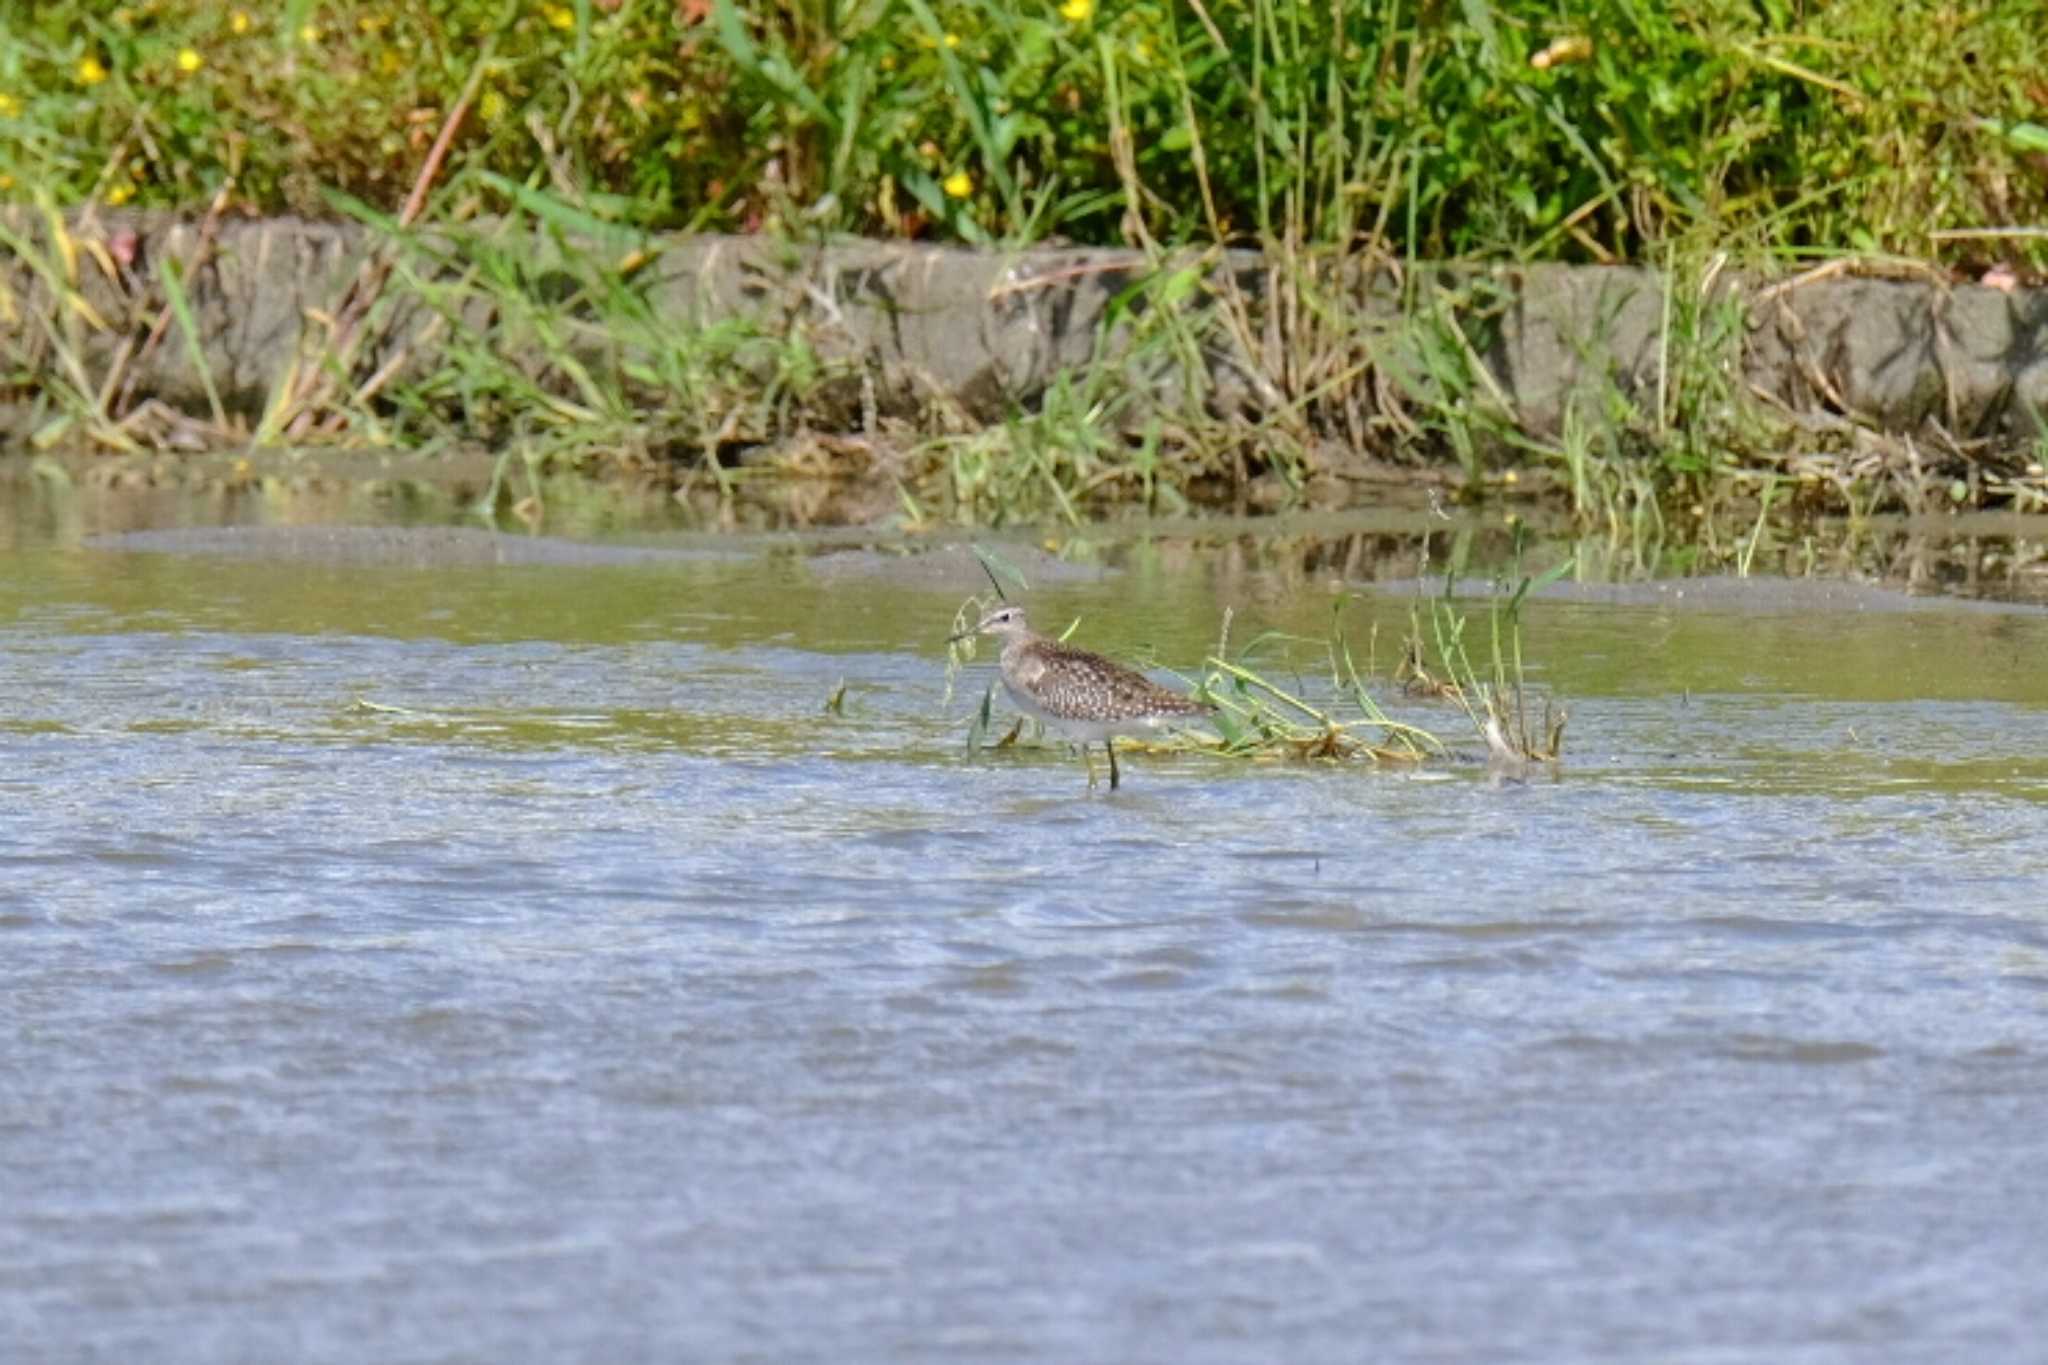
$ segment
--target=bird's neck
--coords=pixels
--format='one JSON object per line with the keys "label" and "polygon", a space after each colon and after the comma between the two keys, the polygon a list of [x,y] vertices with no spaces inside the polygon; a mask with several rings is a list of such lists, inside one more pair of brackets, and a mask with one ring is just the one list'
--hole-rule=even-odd
{"label": "bird's neck", "polygon": [[1043,639],[1031,631],[1019,631],[1005,639],[1001,654],[1001,664],[1006,668],[1011,667],[1035,648],[1043,644]]}

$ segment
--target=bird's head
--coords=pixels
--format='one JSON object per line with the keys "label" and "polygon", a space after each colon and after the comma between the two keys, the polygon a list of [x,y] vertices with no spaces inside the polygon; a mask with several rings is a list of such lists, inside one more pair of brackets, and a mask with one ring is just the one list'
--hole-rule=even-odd
{"label": "bird's head", "polygon": [[977,634],[993,636],[1002,639],[1010,639],[1025,633],[1029,630],[1024,610],[1021,606],[1005,604],[986,612],[975,626],[950,637],[950,642],[956,642]]}

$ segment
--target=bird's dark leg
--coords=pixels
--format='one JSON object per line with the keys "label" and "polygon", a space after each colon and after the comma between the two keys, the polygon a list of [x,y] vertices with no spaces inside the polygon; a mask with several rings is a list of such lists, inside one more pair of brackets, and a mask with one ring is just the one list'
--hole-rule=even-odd
{"label": "bird's dark leg", "polygon": [[1113,739],[1105,740],[1105,748],[1109,754],[1110,774],[1110,791],[1116,791],[1120,778],[1117,761],[1115,756]]}

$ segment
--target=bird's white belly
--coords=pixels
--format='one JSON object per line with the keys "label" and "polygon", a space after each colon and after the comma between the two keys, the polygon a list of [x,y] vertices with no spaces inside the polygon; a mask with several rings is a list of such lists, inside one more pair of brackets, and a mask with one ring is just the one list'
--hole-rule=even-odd
{"label": "bird's white belly", "polygon": [[1169,723],[1164,718],[1145,716],[1112,721],[1100,721],[1063,717],[1049,711],[1028,693],[1012,685],[1006,678],[1003,687],[1016,709],[1040,721],[1048,733],[1080,744],[1104,742],[1114,736],[1133,736],[1158,732]]}

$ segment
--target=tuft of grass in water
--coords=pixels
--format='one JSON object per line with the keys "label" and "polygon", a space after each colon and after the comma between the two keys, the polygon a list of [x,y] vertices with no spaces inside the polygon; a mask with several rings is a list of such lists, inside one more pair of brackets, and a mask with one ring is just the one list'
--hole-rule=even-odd
{"label": "tuft of grass in water", "polygon": [[[1522,532],[1518,524],[1514,552],[1513,589],[1506,594],[1494,593],[1487,602],[1488,658],[1484,668],[1475,663],[1467,636],[1472,617],[1457,607],[1455,573],[1446,573],[1442,593],[1426,600],[1428,631],[1424,630],[1421,609],[1411,616],[1411,633],[1397,677],[1411,690],[1447,700],[1459,706],[1494,762],[1520,766],[1534,761],[1555,761],[1561,754],[1567,714],[1546,697],[1539,713],[1531,706],[1532,695],[1525,674],[1522,644],[1522,607],[1530,592],[1556,581],[1573,569],[1572,557],[1533,577],[1521,574]],[[1442,675],[1428,668],[1431,643]]]}
{"label": "tuft of grass in water", "polygon": [[1215,649],[1205,661],[1205,674],[1194,695],[1216,707],[1209,718],[1219,734],[1214,742],[1192,732],[1161,748],[1193,747],[1235,758],[1289,758],[1299,760],[1358,760],[1376,764],[1413,763],[1449,753],[1443,741],[1425,729],[1386,716],[1358,668],[1342,624],[1341,611],[1333,616],[1330,636],[1321,643],[1328,667],[1328,700],[1308,698],[1304,684],[1284,685],[1250,663],[1267,646],[1285,638],[1271,633],[1254,638],[1232,659],[1230,652],[1231,613],[1226,610]]}

